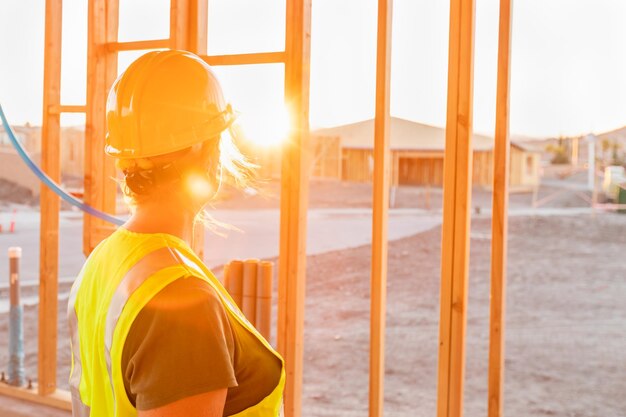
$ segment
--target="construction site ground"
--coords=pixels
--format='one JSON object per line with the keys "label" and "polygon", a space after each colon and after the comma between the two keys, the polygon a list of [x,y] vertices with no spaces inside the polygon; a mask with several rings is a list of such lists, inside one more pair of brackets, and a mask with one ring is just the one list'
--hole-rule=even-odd
{"label": "construction site ground", "polygon": [[[505,416],[532,416],[623,417],[626,406],[626,337],[626,310],[622,307],[626,294],[626,214],[592,212],[575,193],[563,193],[539,210],[531,209],[532,194],[512,194],[511,199],[507,300]],[[371,185],[321,181],[311,184],[305,337],[303,416],[367,416],[370,248],[369,244]],[[391,416],[434,416],[436,412],[441,233],[440,191],[414,187],[401,187],[396,194],[396,207],[390,215],[385,414]],[[486,416],[490,246],[489,192],[476,189],[472,206],[477,208],[472,221],[465,405],[465,416]],[[207,257],[219,275],[221,259],[255,256],[272,259],[278,254],[278,241],[263,245],[272,228],[278,237],[277,185],[271,184],[263,194],[240,194],[216,205],[215,217],[243,229],[243,233],[229,232],[228,239],[211,237],[206,243]],[[72,251],[71,262],[65,264],[61,255],[61,294],[68,292],[72,277],[84,259],[80,254],[80,214],[67,211],[61,226],[62,249]],[[36,380],[37,344],[37,301],[25,308],[26,367],[28,376]],[[69,343],[65,315],[66,301],[62,295],[59,305],[59,386],[66,389],[69,370]],[[66,416],[70,414],[1,397],[0,416]],[[15,235],[0,234],[1,251],[18,238],[38,248],[36,215],[21,213],[24,223],[18,223]],[[36,278],[36,259],[23,266],[25,280]],[[7,362],[7,339],[0,337],[0,368]],[[7,335],[8,315],[0,312],[0,334]],[[36,300],[36,285],[23,294]],[[430,193],[430,208],[424,205],[426,192]],[[0,301],[6,297],[0,284]]]}

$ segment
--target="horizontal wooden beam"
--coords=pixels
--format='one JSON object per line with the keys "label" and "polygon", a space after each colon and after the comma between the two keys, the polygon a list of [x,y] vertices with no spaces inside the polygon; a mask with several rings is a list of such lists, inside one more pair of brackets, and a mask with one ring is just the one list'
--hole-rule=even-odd
{"label": "horizontal wooden beam", "polygon": [[38,395],[38,386],[34,383],[32,388],[13,387],[4,383],[0,383],[0,395],[11,397],[64,410],[71,411],[71,396],[69,391],[59,390],[59,389],[48,395]]}
{"label": "horizontal wooden beam", "polygon": [[143,50],[153,49],[170,48],[170,39],[159,39],[157,40],[145,40],[141,41],[119,42],[111,42],[106,44],[106,48],[108,52],[130,51]]}
{"label": "horizontal wooden beam", "polygon": [[281,51],[279,52],[251,53],[245,54],[220,55],[208,56],[201,56],[202,59],[210,65],[218,66],[221,65],[242,65],[261,64],[284,63],[286,58],[285,52]]}
{"label": "horizontal wooden beam", "polygon": [[51,105],[48,109],[48,114],[74,113],[86,113],[86,105]]}

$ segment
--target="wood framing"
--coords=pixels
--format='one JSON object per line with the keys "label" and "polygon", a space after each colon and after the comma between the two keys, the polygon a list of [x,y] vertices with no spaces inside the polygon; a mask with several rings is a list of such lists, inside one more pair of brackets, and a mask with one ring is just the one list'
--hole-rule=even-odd
{"label": "wood framing", "polygon": [[51,105],[48,109],[48,114],[74,113],[86,113],[86,106],[82,105]]}
{"label": "wood framing", "polygon": [[181,49],[193,52],[199,55],[205,55],[207,50],[208,16],[208,0],[171,0],[170,5],[170,32],[169,47],[173,49]]}
{"label": "wood framing", "polygon": [[[113,159],[106,156],[103,151],[105,143],[106,128],[105,111],[108,91],[117,76],[117,53],[109,51],[104,45],[117,42],[119,9],[119,0],[90,0],[88,4],[87,103],[85,134],[85,157],[84,202],[101,211],[114,214],[116,210],[116,197],[117,185],[113,179],[116,175]],[[88,214],[84,214],[83,243],[83,250],[86,255],[102,240],[114,230],[114,226],[107,223]]]}
{"label": "wood framing", "polygon": [[473,56],[475,0],[450,0],[450,21],[446,139],[444,170],[444,189],[442,238],[440,322],[437,417],[462,417],[468,277],[469,244],[472,168],[472,143]]}
{"label": "wood framing", "polygon": [[306,160],[307,139],[309,132],[309,89],[310,65],[311,0],[287,0],[286,11],[286,26],[285,101],[291,116],[291,129],[289,138],[283,149],[282,161],[280,227],[278,330],[277,334],[278,348],[285,361],[286,371],[286,383],[284,395],[284,409],[286,417],[299,417],[301,413],[303,362],[303,338],[305,283],[307,209],[308,191],[308,164]]}
{"label": "wood framing", "polygon": [[240,65],[261,64],[284,63],[286,59],[286,52],[264,52],[260,53],[255,53],[233,54],[223,55],[203,56],[202,58],[210,65]]}
{"label": "wood framing", "polygon": [[392,14],[392,0],[378,0],[378,11],[375,120],[374,133],[374,151],[372,239],[370,331],[369,417],[382,417],[384,401],[386,301],[388,239],[387,235],[390,179],[390,98]]}
{"label": "wood framing", "polygon": [[494,162],[492,216],[491,267],[490,322],[489,357],[488,386],[488,417],[502,417],[503,403],[504,359],[505,301],[507,253],[509,165],[510,145],[509,132],[510,70],[511,16],[512,0],[500,0],[500,7],[498,62]]}
{"label": "wood framing", "polygon": [[[39,299],[38,380],[38,394],[44,396],[56,392],[57,346],[58,284],[59,222],[60,203],[58,197],[46,186],[42,183],[40,198],[41,221],[40,226],[40,276]],[[48,111],[60,104],[62,24],[62,0],[46,0],[44,66],[42,136],[42,151],[41,168],[53,180],[58,182],[60,178],[60,114]]]}
{"label": "wood framing", "polygon": [[170,39],[160,39],[156,40],[131,41],[127,42],[110,42],[106,44],[106,52],[112,53],[117,52],[124,51],[128,51],[145,50],[152,49],[165,48],[169,47],[170,43]]}
{"label": "wood framing", "polygon": [[[206,54],[207,49],[208,17],[208,0],[171,0],[170,5],[170,32],[169,47],[173,49],[181,49],[196,53],[201,55]],[[204,231],[204,227],[200,226],[194,228],[192,247],[200,259],[204,259],[204,244],[205,240]]]}

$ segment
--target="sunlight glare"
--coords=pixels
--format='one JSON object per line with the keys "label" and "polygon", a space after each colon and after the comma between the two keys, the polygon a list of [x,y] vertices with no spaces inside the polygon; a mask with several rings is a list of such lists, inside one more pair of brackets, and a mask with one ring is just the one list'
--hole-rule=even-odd
{"label": "sunlight glare", "polygon": [[277,146],[284,142],[287,138],[291,129],[291,125],[289,113],[285,106],[273,112],[255,115],[245,114],[240,116],[239,123],[243,130],[246,138],[253,144],[268,147]]}

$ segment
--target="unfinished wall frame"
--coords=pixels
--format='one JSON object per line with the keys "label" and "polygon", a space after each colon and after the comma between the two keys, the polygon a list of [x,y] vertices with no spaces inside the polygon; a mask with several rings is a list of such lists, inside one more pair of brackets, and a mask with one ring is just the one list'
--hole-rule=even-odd
{"label": "unfinished wall frame", "polygon": [[[118,43],[119,0],[89,0],[87,99],[85,104],[61,104],[60,96],[62,0],[46,0],[42,167],[51,178],[58,180],[60,115],[67,112],[86,113],[85,201],[97,209],[111,213],[115,211],[116,193],[113,164],[102,152],[105,129],[105,104],[107,92],[117,75],[117,58],[120,51],[168,48],[186,49],[195,52],[211,65],[284,64],[285,101],[292,115],[292,128],[282,156],[277,347],[286,360],[285,417],[301,416],[302,393],[307,201],[309,169],[306,152],[308,139],[311,17],[311,0],[286,0],[285,51],[206,56],[208,0],[170,0],[170,38]],[[474,0],[451,0],[447,123],[446,130],[440,336],[439,343],[438,417],[460,417],[462,412],[469,236],[469,216],[472,164],[471,151],[473,62]],[[375,417],[383,416],[384,351],[387,257],[387,223],[390,179],[389,108],[392,0],[378,0],[377,73],[372,234],[370,374],[369,415]],[[498,66],[498,86],[492,238],[492,303],[491,307],[489,416],[499,417],[502,412],[503,319],[506,254],[507,186],[505,179],[508,167],[508,98],[511,0],[501,0],[500,43]],[[36,391],[0,385],[0,393],[65,409],[71,408],[69,393],[56,389],[56,348],[57,328],[59,201],[48,189],[41,188],[41,242],[39,340],[39,383]],[[85,214],[83,248],[88,253],[114,228]],[[198,234],[196,251],[201,251],[202,234]],[[395,172],[393,183],[399,182]]]}

